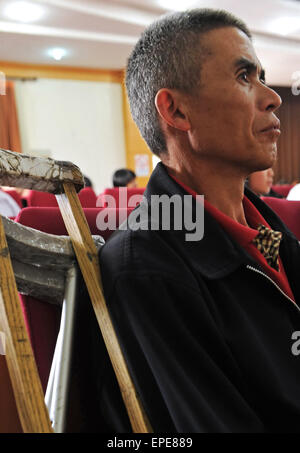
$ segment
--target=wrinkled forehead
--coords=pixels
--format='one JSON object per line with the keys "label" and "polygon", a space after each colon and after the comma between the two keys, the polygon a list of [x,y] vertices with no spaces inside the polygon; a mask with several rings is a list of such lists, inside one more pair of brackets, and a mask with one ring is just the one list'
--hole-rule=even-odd
{"label": "wrinkled forehead", "polygon": [[221,66],[223,70],[234,71],[239,62],[243,60],[250,62],[257,67],[260,73],[262,70],[262,66],[257,56],[251,40],[249,38],[244,32],[235,27],[225,27],[223,28],[217,29],[207,32],[203,37],[203,43],[209,51],[209,57],[207,60],[208,66],[212,67],[214,66],[220,68]]}

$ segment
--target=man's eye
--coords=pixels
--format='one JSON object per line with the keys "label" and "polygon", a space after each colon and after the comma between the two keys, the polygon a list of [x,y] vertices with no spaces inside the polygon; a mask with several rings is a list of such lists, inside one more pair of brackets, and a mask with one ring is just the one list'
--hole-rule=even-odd
{"label": "man's eye", "polygon": [[240,74],[239,78],[246,82],[249,82],[248,74],[245,70],[244,72]]}

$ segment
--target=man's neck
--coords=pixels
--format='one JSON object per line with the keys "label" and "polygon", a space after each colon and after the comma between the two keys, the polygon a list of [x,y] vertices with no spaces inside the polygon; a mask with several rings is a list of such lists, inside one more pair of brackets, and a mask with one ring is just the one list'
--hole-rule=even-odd
{"label": "man's neck", "polygon": [[170,174],[199,194],[204,195],[205,199],[215,207],[228,216],[243,225],[247,225],[242,201],[244,196],[244,177],[232,168],[225,166],[223,162],[218,165],[215,162],[211,164],[206,162],[200,162],[199,160],[185,159],[179,162],[172,162],[168,159],[161,159]]}

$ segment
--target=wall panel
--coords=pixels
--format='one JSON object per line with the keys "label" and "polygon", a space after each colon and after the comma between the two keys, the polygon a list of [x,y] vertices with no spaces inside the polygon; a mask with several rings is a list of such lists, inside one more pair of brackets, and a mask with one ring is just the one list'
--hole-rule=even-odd
{"label": "wall panel", "polygon": [[278,158],[275,168],[275,182],[281,182],[291,183],[294,181],[300,179],[300,95],[296,96],[292,94],[291,88],[285,87],[272,87],[281,97],[283,102],[280,108],[276,113],[281,122],[281,135],[278,141]]}

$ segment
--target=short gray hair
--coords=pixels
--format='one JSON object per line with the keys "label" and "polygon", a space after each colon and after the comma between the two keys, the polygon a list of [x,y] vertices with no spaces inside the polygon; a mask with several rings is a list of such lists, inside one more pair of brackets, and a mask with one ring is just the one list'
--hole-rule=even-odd
{"label": "short gray hair", "polygon": [[155,96],[161,88],[177,89],[191,94],[199,82],[201,65],[207,53],[201,41],[199,36],[211,30],[226,27],[235,27],[241,30],[251,39],[251,34],[246,25],[240,20],[226,11],[210,9],[194,9],[181,12],[168,14],[157,20],[144,31],[132,52],[128,60],[126,75],[126,87],[132,116],[146,142],[153,153],[159,155],[166,151],[166,142],[160,126],[155,105]]}

